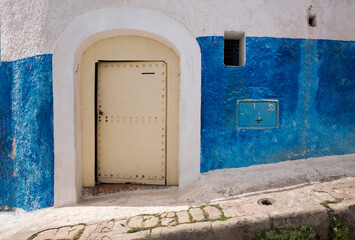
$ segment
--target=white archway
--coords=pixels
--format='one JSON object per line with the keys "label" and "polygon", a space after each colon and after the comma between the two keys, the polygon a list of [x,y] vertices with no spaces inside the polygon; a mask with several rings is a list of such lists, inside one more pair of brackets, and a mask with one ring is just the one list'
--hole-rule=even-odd
{"label": "white archway", "polygon": [[180,81],[179,118],[179,149],[178,153],[179,175],[179,188],[183,188],[198,179],[200,172],[200,118],[201,96],[201,55],[199,46],[194,36],[181,24],[161,14],[150,10],[129,8],[120,8],[116,9],[103,9],[89,12],[75,19],[65,30],[60,37],[55,48],[53,59],[54,144],[55,158],[54,205],[58,206],[77,202],[80,198],[80,191],[82,187],[81,150],[80,104],[79,65],[82,54],[88,47],[98,40],[119,35],[138,35],[148,37],[160,41],[174,50],[180,56],[180,68],[181,72]]}

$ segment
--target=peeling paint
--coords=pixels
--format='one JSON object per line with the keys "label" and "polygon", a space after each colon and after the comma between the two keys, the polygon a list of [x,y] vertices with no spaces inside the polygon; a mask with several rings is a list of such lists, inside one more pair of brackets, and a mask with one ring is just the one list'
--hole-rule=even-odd
{"label": "peeling paint", "polygon": [[0,135],[1,143],[0,166],[0,206],[18,207],[28,210],[33,210],[53,205],[54,189],[54,164],[53,141],[53,112],[52,89],[52,55],[41,55],[10,62],[3,62],[0,67],[0,114]]}
{"label": "peeling paint", "polygon": [[13,138],[12,147],[10,158],[13,160],[15,158],[16,152],[17,141],[16,138]]}

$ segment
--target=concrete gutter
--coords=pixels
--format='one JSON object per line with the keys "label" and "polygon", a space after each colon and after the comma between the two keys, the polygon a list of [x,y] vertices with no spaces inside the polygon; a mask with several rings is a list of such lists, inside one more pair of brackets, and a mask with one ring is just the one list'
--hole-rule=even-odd
{"label": "concrete gutter", "polygon": [[[188,210],[161,212],[154,212],[142,215],[92,223],[86,223],[49,229],[35,233],[18,233],[11,239],[26,239],[32,235],[36,240],[43,239],[89,239],[166,239],[199,239],[203,240],[214,239],[249,239],[254,236],[257,230],[280,229],[308,225],[312,226],[322,239],[328,239],[329,220],[334,216],[342,218],[351,231],[355,231],[355,177],[348,177],[329,182],[306,185],[299,185],[260,192],[256,192],[234,196],[227,199],[214,200],[207,205],[198,205],[189,207]],[[271,205],[261,205],[257,203],[261,199],[270,199]]]}

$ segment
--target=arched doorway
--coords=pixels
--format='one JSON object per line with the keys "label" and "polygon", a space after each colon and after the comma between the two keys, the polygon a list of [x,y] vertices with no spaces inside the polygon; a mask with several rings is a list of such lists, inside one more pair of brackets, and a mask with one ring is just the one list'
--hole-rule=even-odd
{"label": "arched doorway", "polygon": [[102,9],[86,13],[76,18],[64,31],[58,40],[53,56],[53,74],[54,136],[55,166],[54,193],[54,205],[58,206],[77,202],[80,198],[80,193],[83,185],[82,144],[81,108],[80,104],[81,94],[80,84],[81,74],[81,60],[85,51],[95,43],[103,39],[121,36],[137,36],[149,38],[159,42],[172,49],[180,59],[180,77],[178,115],[178,188],[183,188],[198,179],[200,172],[200,117],[201,95],[201,54],[197,41],[186,28],[177,22],[163,15],[153,11],[144,9],[120,8],[118,9]]}
{"label": "arched doorway", "polygon": [[83,187],[95,186],[95,182],[112,183],[134,183],[168,185],[178,185],[178,92],[180,79],[179,58],[172,49],[156,40],[144,37],[132,36],[119,36],[100,40],[89,47],[82,56],[80,72],[81,140],[82,153]]}

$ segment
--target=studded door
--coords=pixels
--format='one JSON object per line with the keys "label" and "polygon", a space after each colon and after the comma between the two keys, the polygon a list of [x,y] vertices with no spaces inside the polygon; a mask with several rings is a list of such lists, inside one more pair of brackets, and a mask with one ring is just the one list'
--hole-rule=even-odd
{"label": "studded door", "polygon": [[154,184],[164,185],[166,177],[166,67],[165,62],[98,62],[97,101],[97,178],[99,182],[108,183],[131,183]]}

